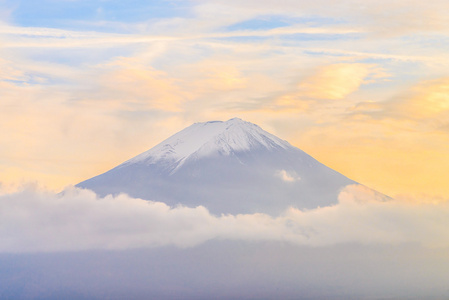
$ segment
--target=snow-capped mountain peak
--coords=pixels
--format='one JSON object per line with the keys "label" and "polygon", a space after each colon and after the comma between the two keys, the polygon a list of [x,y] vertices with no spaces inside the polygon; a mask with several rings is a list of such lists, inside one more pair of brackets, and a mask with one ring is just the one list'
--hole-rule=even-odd
{"label": "snow-capped mountain peak", "polygon": [[192,157],[202,157],[216,154],[223,155],[230,155],[233,153],[247,151],[263,147],[267,149],[278,148],[287,148],[292,146],[288,143],[265,131],[258,126],[252,123],[244,121],[238,118],[234,118],[227,121],[212,121],[199,123],[195,123],[160,143],[151,149],[127,161],[122,165],[136,164],[134,163],[152,164],[163,161],[170,163],[176,164],[172,169],[173,171],[180,167],[187,158]]}
{"label": "snow-capped mountain peak", "polygon": [[230,213],[235,214],[261,212],[275,215],[280,213],[288,207],[311,208],[335,204],[340,190],[347,185],[356,183],[322,164],[301,150],[265,131],[260,126],[235,118],[227,121],[214,121],[194,124],[175,134],[151,149],[104,173],[82,182],[76,186],[91,189],[100,195],[126,193],[133,197],[164,202],[171,206],[180,204],[192,207],[202,205],[215,214]]}

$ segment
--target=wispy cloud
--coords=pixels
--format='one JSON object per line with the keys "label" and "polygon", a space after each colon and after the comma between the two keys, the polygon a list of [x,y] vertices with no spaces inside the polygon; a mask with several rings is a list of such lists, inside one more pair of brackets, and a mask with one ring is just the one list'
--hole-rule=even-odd
{"label": "wispy cloud", "polygon": [[345,34],[358,33],[359,31],[352,29],[325,27],[313,28],[302,26],[291,26],[284,28],[279,28],[268,30],[246,30],[196,33],[180,34],[167,32],[166,34],[153,35],[145,34],[129,34],[107,33],[91,31],[78,31],[48,28],[38,28],[34,27],[30,28],[18,27],[6,25],[0,26],[0,34],[4,34],[4,43],[3,47],[10,47],[14,48],[23,47],[65,48],[78,47],[110,47],[146,43],[150,43],[158,41],[201,40],[247,37],[272,37],[302,34],[322,35],[326,34],[345,35]]}
{"label": "wispy cloud", "polygon": [[413,0],[404,0],[392,2],[386,1],[374,1],[372,0],[364,1],[362,6],[357,1],[349,0],[334,2],[326,0],[321,0],[312,2],[308,1],[302,1],[288,0],[281,3],[274,1],[246,1],[242,3],[238,1],[228,1],[217,0],[213,1],[197,1],[199,4],[196,10],[199,14],[208,12],[212,12],[218,8],[227,9],[227,11],[237,11],[255,15],[284,15],[300,17],[313,15],[322,17],[334,22],[338,20],[367,28],[373,32],[386,36],[414,33],[417,31],[444,31],[447,29],[444,25],[447,20],[447,16],[442,12],[447,6],[447,2],[440,0],[436,0],[429,3],[418,2]]}
{"label": "wispy cloud", "polygon": [[323,99],[330,99],[332,100],[343,99],[353,92],[359,89],[362,84],[369,82],[368,77],[377,78],[387,75],[381,73],[379,69],[375,65],[355,63],[356,64],[341,64],[334,64],[321,67],[317,72],[304,80],[299,84],[299,88],[305,97]]}

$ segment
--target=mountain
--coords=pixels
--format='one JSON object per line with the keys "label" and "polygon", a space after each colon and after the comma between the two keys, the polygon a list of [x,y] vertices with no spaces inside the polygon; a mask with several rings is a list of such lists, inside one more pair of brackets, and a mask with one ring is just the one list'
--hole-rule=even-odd
{"label": "mountain", "polygon": [[260,126],[235,118],[224,122],[214,121],[194,124],[177,133],[149,150],[100,175],[79,183],[78,187],[90,189],[101,195],[125,193],[133,197],[164,202],[171,206],[180,204],[191,207],[202,205],[215,214],[230,214],[263,212],[273,215],[278,214],[290,206],[302,209],[308,209],[335,204],[340,190],[347,185],[356,183],[322,164],[301,150],[258,127]]}

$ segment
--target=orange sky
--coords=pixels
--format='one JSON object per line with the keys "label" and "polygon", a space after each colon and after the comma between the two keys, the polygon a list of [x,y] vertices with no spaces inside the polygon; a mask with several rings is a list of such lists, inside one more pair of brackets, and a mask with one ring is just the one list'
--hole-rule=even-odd
{"label": "orange sky", "polygon": [[[448,18],[446,12],[449,6],[445,1],[435,1],[428,5],[413,1],[366,1],[363,6],[345,6],[322,0],[315,3],[300,1],[275,2],[271,1],[197,1],[173,13],[130,20],[103,3],[97,3],[104,11],[111,10],[117,18],[110,20],[105,13],[89,17],[87,6],[85,15],[70,14],[62,3],[57,5],[65,21],[38,11],[31,17],[26,5],[12,5],[7,1],[3,3],[0,26],[0,179],[4,188],[31,181],[57,190],[103,172],[140,153],[194,122],[238,117],[257,124],[305,151],[327,165],[355,180],[389,195],[415,199],[447,200],[449,196],[449,131]],[[383,14],[387,7],[391,13]]]}

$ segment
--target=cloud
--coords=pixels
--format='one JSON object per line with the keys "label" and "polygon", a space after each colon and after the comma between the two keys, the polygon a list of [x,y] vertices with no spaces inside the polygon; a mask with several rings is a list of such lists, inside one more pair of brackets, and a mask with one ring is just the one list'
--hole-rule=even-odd
{"label": "cloud", "polygon": [[375,65],[358,63],[340,63],[324,66],[318,69],[316,73],[302,81],[299,85],[299,90],[307,97],[321,99],[329,99],[336,100],[341,99],[358,90],[361,85],[369,82],[368,77],[377,78],[385,76]]}
{"label": "cloud", "polygon": [[163,203],[131,198],[125,195],[98,198],[92,191],[73,188],[69,188],[58,194],[29,187],[14,193],[3,193],[0,197],[0,252],[6,253],[25,252],[33,252],[76,251],[94,249],[116,249],[151,248],[169,245],[181,247],[192,247],[213,240],[286,242],[294,245],[313,246],[325,246],[349,243],[370,244],[390,244],[415,243],[432,247],[449,247],[449,222],[446,217],[449,212],[449,204],[412,204],[401,201],[385,201],[385,198],[362,186],[354,185],[345,188],[340,195],[338,205],[305,211],[287,208],[284,214],[275,217],[264,214],[230,215],[217,216],[210,214],[205,207],[190,208],[181,206],[170,207]]}
{"label": "cloud", "polygon": [[195,81],[199,88],[206,90],[210,89],[214,89],[220,91],[229,91],[238,89],[242,89],[246,88],[247,83],[247,79],[243,77],[240,71],[237,67],[225,62],[221,62],[217,60],[208,59],[210,60],[205,60],[200,63],[195,65],[204,79]]}
{"label": "cloud", "polygon": [[189,93],[185,91],[180,90],[176,84],[174,79],[170,77],[163,71],[157,70],[147,63],[148,58],[127,58],[121,57],[96,68],[99,79],[89,92],[82,95],[85,100],[92,101],[98,101],[107,100],[109,104],[113,103],[119,108],[123,110],[130,109],[138,110],[147,109],[155,109],[163,111],[180,111],[179,104],[189,98]]}
{"label": "cloud", "polygon": [[443,122],[446,119],[449,112],[449,99],[448,95],[449,87],[449,77],[440,77],[440,78],[428,80],[422,80],[407,88],[397,93],[388,99],[383,101],[367,101],[358,103],[350,109],[353,115],[362,115],[369,116],[375,119],[382,119],[393,118],[399,121],[403,120],[418,121],[421,126],[423,121],[429,121],[435,125],[439,121]]}
{"label": "cloud", "polygon": [[301,180],[301,179],[296,173],[295,171],[291,172],[284,170],[280,170],[276,172],[276,176],[284,181],[289,182],[293,182]]}
{"label": "cloud", "polygon": [[394,110],[392,113],[406,118],[424,120],[422,119],[446,120],[449,115],[449,77],[444,77],[432,80],[426,80],[413,87],[409,93],[392,100],[391,102],[386,104],[385,110]]}

